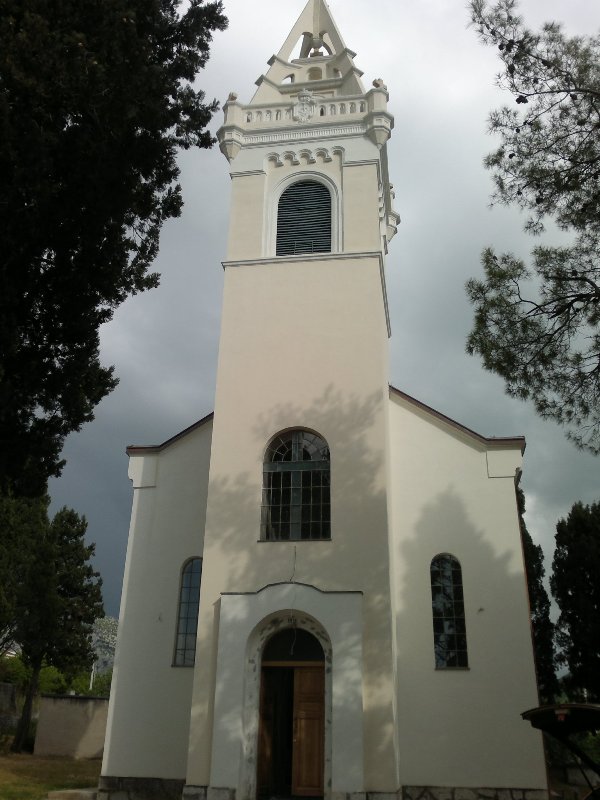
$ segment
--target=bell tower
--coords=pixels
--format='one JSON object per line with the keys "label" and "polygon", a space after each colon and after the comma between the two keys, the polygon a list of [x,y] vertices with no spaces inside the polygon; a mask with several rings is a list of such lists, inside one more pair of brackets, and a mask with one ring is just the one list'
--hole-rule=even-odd
{"label": "bell tower", "polygon": [[[394,121],[387,110],[388,92],[382,80],[373,80],[373,88],[366,92],[361,80],[362,72],[353,64],[354,53],[346,47],[324,0],[310,0],[278,54],[271,57],[268,71],[256,81],[258,88],[248,106],[240,103],[236,94],[231,93],[224,107],[225,121],[218,133],[220,148],[228,159],[233,183],[228,260],[234,262],[270,258],[276,255],[298,255],[320,252],[339,254],[386,252],[388,243],[395,233],[399,217],[392,209],[393,191],[388,179],[386,146]],[[312,252],[310,240],[284,251],[277,248],[278,202],[286,187],[300,178],[316,180],[328,188],[331,196],[331,239],[328,247],[318,245]],[[299,58],[291,58],[293,49],[300,43]]]}
{"label": "bell tower", "polygon": [[[214,661],[228,637],[225,616],[234,596],[264,598],[278,586],[304,584],[320,599],[313,619],[322,623],[341,593],[350,593],[347,609],[364,594],[362,609],[349,624],[363,630],[355,720],[350,727],[342,719],[348,708],[333,709],[333,733],[325,735],[325,779],[335,791],[396,791],[398,784],[395,737],[388,529],[388,318],[383,260],[399,219],[392,207],[393,194],[388,175],[386,144],[393,127],[385,84],[376,79],[368,92],[324,0],[309,0],[280,51],[269,59],[269,70],[256,81],[258,88],[247,105],[231,92],[224,108],[225,121],[218,132],[219,146],[228,160],[232,189],[210,467],[198,638],[203,657],[196,661],[188,759],[187,786],[238,786],[239,798],[254,798],[257,789],[232,776],[234,754],[225,757],[229,740],[223,725],[230,712],[214,698],[233,696],[233,684],[218,688],[229,668]],[[297,458],[290,453],[310,450],[318,442],[318,464],[327,464],[327,474],[307,489],[304,479],[269,461]],[[293,601],[279,609],[273,601],[272,613],[284,613],[282,619],[296,620]],[[376,758],[363,760],[362,741],[378,742]],[[215,604],[220,602],[219,643],[215,642]],[[241,757],[252,783],[253,754]],[[250,751],[256,737],[245,733]],[[306,461],[297,470],[306,474]]]}

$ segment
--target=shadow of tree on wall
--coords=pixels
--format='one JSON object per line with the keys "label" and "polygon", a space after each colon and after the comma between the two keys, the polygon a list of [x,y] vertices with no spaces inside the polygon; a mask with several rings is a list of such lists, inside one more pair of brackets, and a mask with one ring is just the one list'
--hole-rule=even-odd
{"label": "shadow of tree on wall", "polygon": [[[394,581],[397,603],[397,659],[393,664],[389,557],[384,427],[380,431],[382,404],[389,402],[387,394],[348,398],[329,386],[307,409],[291,403],[274,406],[260,415],[252,432],[256,449],[256,475],[244,471],[211,480],[210,526],[219,533],[206,542],[201,604],[211,603],[212,630],[199,630],[197,662],[210,653],[210,662],[196,666],[203,680],[225,687],[244,666],[238,663],[220,665],[222,672],[216,677],[219,607],[221,592],[256,592],[271,583],[306,583],[324,591],[363,591],[365,780],[368,790],[392,791],[410,780],[411,759],[426,760],[448,746],[458,755],[469,778],[453,785],[474,785],[472,775],[484,777],[488,763],[473,767],[473,742],[485,735],[491,764],[505,745],[507,726],[523,724],[518,717],[523,692],[510,686],[510,675],[531,669],[531,649],[526,615],[515,643],[513,626],[505,623],[523,613],[525,588],[518,544],[512,552],[495,544],[493,529],[480,530],[470,517],[459,475],[409,518],[418,520],[413,526],[399,513],[395,523],[399,538],[391,544],[399,566]],[[331,449],[332,504],[332,541],[259,542],[263,453],[270,439],[280,431],[297,427],[315,430],[327,440]],[[435,670],[429,569],[432,557],[445,551],[458,557],[463,569],[470,670]],[[193,770],[208,776],[215,700],[206,698],[192,708],[191,739],[205,740],[204,764],[193,764]],[[210,574],[212,557],[226,565],[226,574]],[[394,708],[390,679],[397,673],[398,709]],[[231,741],[239,739],[241,726],[232,723],[229,733]],[[398,752],[400,775],[393,769],[392,749]],[[473,708],[484,727],[473,727]],[[491,674],[498,675],[495,691],[490,693]],[[508,764],[504,785],[512,786]],[[422,453],[423,464],[436,453]],[[515,512],[514,536],[519,538]],[[463,726],[471,727],[463,738]]]}
{"label": "shadow of tree on wall", "polygon": [[[256,474],[241,472],[212,480],[207,529],[218,530],[218,535],[209,535],[205,544],[205,563],[201,603],[217,604],[222,591],[255,592],[270,583],[285,582],[305,583],[324,591],[362,591],[365,624],[363,656],[367,678],[363,691],[365,738],[370,739],[370,750],[389,754],[393,736],[390,708],[391,668],[389,581],[386,496],[385,491],[385,427],[383,423],[384,403],[388,403],[387,392],[361,398],[344,396],[329,386],[307,409],[291,403],[268,408],[260,415],[252,431],[256,449]],[[331,450],[332,541],[307,541],[259,542],[263,454],[270,439],[280,431],[296,427],[314,430],[327,440]],[[217,608],[212,632],[199,630],[197,662],[203,652],[215,652]],[[194,737],[194,727],[208,712],[209,728],[212,732],[214,707],[196,705],[192,711],[191,730]],[[226,576],[209,573],[212,559],[226,565]],[[230,674],[219,674],[218,686],[228,686]],[[229,673],[244,669],[240,663],[223,666]],[[239,728],[232,726],[231,739],[239,736]],[[204,679],[209,679],[208,668],[200,666]],[[333,659],[343,657],[343,653],[333,653]],[[217,665],[213,655],[212,676]],[[345,692],[344,687],[336,686],[336,692]],[[373,773],[382,771],[372,763]]]}
{"label": "shadow of tree on wall", "polygon": [[[415,781],[410,775],[414,762],[433,764],[432,783],[439,785],[445,770],[453,786],[489,786],[490,774],[500,776],[497,787],[540,788],[539,769],[531,764],[532,752],[541,746],[540,737],[521,720],[520,712],[537,703],[533,674],[532,648],[527,607],[527,595],[515,506],[514,525],[507,543],[506,524],[491,519],[485,531],[474,523],[464,498],[465,490],[458,477],[423,506],[413,529],[404,528],[401,540],[394,543],[398,557],[396,587],[399,601],[397,622],[398,680],[399,704],[411,723],[400,728],[400,756],[406,784]],[[462,568],[469,669],[439,669],[435,667],[430,580],[431,559],[442,552],[457,557]],[[439,769],[445,753],[453,763]]]}

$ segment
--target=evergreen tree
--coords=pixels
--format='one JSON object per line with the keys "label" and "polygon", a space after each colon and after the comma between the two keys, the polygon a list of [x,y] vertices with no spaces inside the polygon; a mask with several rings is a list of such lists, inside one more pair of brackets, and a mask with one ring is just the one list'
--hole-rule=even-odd
{"label": "evergreen tree", "polygon": [[18,595],[28,574],[28,566],[34,550],[39,532],[47,522],[47,498],[16,498],[0,494],[0,657],[14,646],[18,611]]}
{"label": "evergreen tree", "polygon": [[[489,130],[501,139],[500,147],[486,158],[485,164],[493,173],[495,187],[494,200],[506,205],[514,204],[529,213],[525,227],[530,233],[540,234],[548,217],[575,236],[569,247],[535,247],[532,269],[509,253],[497,256],[492,248],[485,249],[482,259],[486,279],[468,281],[467,292],[475,308],[475,323],[467,343],[467,352],[480,354],[485,368],[503,376],[509,395],[532,401],[538,413],[566,426],[569,439],[595,453],[600,453],[600,152],[600,36],[566,37],[557,23],[546,23],[538,34],[527,29],[516,12],[517,0],[501,0],[491,7],[483,0],[470,0],[471,18],[483,43],[496,48],[503,68],[497,79],[498,86],[513,95],[515,105],[491,112]],[[524,285],[534,277],[536,282],[530,291]]]}
{"label": "evergreen tree", "polygon": [[525,512],[525,496],[521,489],[517,487],[517,498],[520,529],[526,570],[530,609],[535,662],[539,696],[542,703],[552,703],[559,689],[555,668],[554,627],[550,618],[550,601],[543,583],[545,573],[543,549],[534,543],[527,529],[523,516]]}
{"label": "evergreen tree", "polygon": [[19,496],[43,496],[49,477],[61,473],[60,454],[65,436],[93,418],[93,408],[117,384],[111,367],[100,365],[98,330],[127,296],[157,285],[158,277],[148,271],[158,250],[160,228],[166,219],[179,215],[182,203],[176,160],[177,148],[209,147],[214,142],[206,127],[217,106],[191,85],[208,58],[212,32],[227,26],[220,1],[189,0],[182,9],[175,0],[0,0],[0,315],[0,492],[10,489]]}
{"label": "evergreen tree", "polygon": [[38,688],[40,673],[43,665],[53,666],[70,677],[83,668],[91,667],[93,656],[91,637],[94,621],[103,614],[100,577],[90,564],[95,545],[85,545],[84,536],[87,526],[86,520],[71,509],[62,508],[49,523],[47,516],[42,527],[37,533],[35,545],[29,553],[22,583],[17,593],[14,638],[20,647],[22,660],[32,671],[25,694],[25,702],[12,747],[18,753],[23,747],[30,727],[33,700]]}
{"label": "evergreen tree", "polygon": [[600,703],[600,503],[585,505],[579,502],[573,505],[566,520],[562,519],[557,523],[556,544],[551,581],[551,590],[561,612],[557,622],[557,642],[560,648],[559,660],[568,667],[570,675],[568,683],[574,699],[582,699]]}

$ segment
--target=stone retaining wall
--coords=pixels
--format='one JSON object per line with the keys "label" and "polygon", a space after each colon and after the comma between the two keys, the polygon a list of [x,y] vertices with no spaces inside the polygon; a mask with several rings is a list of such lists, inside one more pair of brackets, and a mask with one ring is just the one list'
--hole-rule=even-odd
{"label": "stone retaining wall", "polygon": [[[134,778],[100,777],[98,800],[235,800],[236,790],[232,788],[226,788],[186,785],[183,780],[166,780],[147,778]],[[413,786],[405,786],[396,792],[387,793],[379,792],[350,793],[332,792],[331,800],[548,800],[548,794],[546,790],[490,788],[476,788]]]}
{"label": "stone retaining wall", "polygon": [[42,695],[40,702],[39,716],[34,749],[34,754],[41,756],[66,756],[74,758],[101,758],[103,750],[107,719],[108,702],[107,698],[71,696]]}
{"label": "stone retaining wall", "polygon": [[185,780],[171,780],[155,778],[137,778],[123,777],[101,776],[99,782],[97,800],[181,800]]}
{"label": "stone retaining wall", "polygon": [[548,800],[548,792],[542,789],[494,788],[465,788],[453,787],[403,786],[402,791],[402,800]]}

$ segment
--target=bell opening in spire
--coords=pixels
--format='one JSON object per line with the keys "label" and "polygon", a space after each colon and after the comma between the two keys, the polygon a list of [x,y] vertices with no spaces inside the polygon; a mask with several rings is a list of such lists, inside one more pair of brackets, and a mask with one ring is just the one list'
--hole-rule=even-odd
{"label": "bell opening in spire", "polygon": [[[288,61],[314,57],[324,57],[325,53],[320,52],[323,48],[328,56],[337,55],[346,49],[342,38],[332,17],[329,9],[324,0],[309,0],[278,54],[279,59]],[[300,42],[299,54],[297,51],[299,40]]]}

